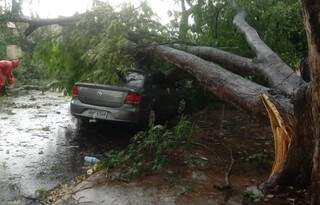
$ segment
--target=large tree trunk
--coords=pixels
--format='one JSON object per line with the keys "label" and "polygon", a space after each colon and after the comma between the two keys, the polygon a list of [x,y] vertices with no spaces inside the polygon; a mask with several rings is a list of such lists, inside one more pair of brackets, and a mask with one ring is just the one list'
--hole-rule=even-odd
{"label": "large tree trunk", "polygon": [[310,88],[306,85],[299,89],[294,97],[293,104],[294,102],[294,110],[292,113],[284,114],[278,114],[278,107],[269,105],[266,103],[273,103],[271,101],[265,102],[266,108],[268,112],[271,126],[273,131],[275,148],[275,158],[271,174],[268,180],[263,186],[267,190],[277,188],[278,185],[283,186],[289,185],[306,186],[309,184],[312,164],[312,152],[309,151],[313,149],[312,133],[312,129],[310,129],[310,122],[312,118],[310,106]]}
{"label": "large tree trunk", "polygon": [[311,204],[320,204],[320,2],[316,0],[302,0],[304,16],[305,25],[307,34],[308,41],[309,55],[309,65],[311,69],[311,78],[312,80],[310,84],[310,95],[311,107],[311,119],[309,119],[310,125],[314,142],[313,161],[312,175],[311,179],[312,183],[311,182],[312,199]]}

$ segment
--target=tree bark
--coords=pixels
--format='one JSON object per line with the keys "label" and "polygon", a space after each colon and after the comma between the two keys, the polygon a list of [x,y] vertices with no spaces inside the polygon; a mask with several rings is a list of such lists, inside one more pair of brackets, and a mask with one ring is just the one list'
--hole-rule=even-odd
{"label": "tree bark", "polygon": [[[268,180],[264,185],[265,190],[275,189],[279,184],[280,186],[295,185],[307,186],[310,181],[312,154],[309,150],[312,150],[312,140],[311,136],[312,132],[310,128],[310,122],[311,116],[309,100],[310,92],[309,86],[304,86],[299,89],[295,96],[293,101],[294,105],[294,111],[289,113],[282,113],[273,119],[274,114],[273,109],[270,115],[270,109],[266,106],[273,131],[275,146],[275,159],[271,174]],[[273,121],[281,121],[281,123],[275,122]],[[275,108],[275,112],[277,112],[277,108]]]}
{"label": "tree bark", "polygon": [[249,45],[256,54],[257,58],[256,60],[259,66],[261,66],[261,71],[266,77],[271,87],[278,87],[281,92],[288,95],[293,95],[298,88],[304,84],[303,80],[285,63],[282,60],[275,52],[264,43],[254,28],[249,25],[246,20],[246,12],[242,11],[236,15],[234,19],[234,23],[239,30],[244,34],[247,41]]}
{"label": "tree bark", "polygon": [[162,45],[156,45],[143,49],[146,51],[153,51],[168,62],[173,64],[194,76],[197,80],[213,94],[234,106],[252,113],[260,115],[266,115],[265,109],[261,100],[261,95],[265,94],[271,97],[279,106],[283,112],[288,113],[293,111],[293,107],[289,99],[281,95],[277,94],[274,90],[255,83],[229,71],[213,63],[186,52]]}
{"label": "tree bark", "polygon": [[251,75],[263,79],[263,82],[266,82],[268,86],[272,87],[278,90],[287,95],[293,95],[295,90],[304,84],[303,80],[289,67],[280,59],[274,59],[270,62],[260,62],[253,59],[246,58],[214,48],[210,47],[198,46],[185,46],[187,51],[203,58],[217,63],[229,70],[235,73],[245,76]]}
{"label": "tree bark", "polygon": [[312,119],[310,119],[310,127],[312,130],[312,136],[314,141],[313,162],[311,181],[311,189],[312,193],[311,200],[311,204],[316,205],[320,204],[320,15],[320,2],[316,0],[302,0],[304,19],[308,41],[309,57],[308,55],[309,64],[311,71],[311,78],[312,80],[310,84],[311,96],[310,100],[311,102],[311,113]]}
{"label": "tree bark", "polygon": [[46,26],[57,24],[60,25],[64,25],[75,22],[75,21],[79,20],[80,16],[80,15],[77,16],[65,17],[50,19],[32,19],[16,16],[12,15],[5,18],[1,19],[1,21],[6,21],[10,22],[23,23],[30,24],[24,32],[24,36],[28,36],[36,30],[41,27]]}

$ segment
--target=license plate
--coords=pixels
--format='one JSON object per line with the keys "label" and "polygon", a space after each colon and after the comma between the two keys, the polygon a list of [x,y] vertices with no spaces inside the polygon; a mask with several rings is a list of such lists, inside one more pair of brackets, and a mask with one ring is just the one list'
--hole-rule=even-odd
{"label": "license plate", "polygon": [[108,114],[106,111],[89,110],[88,110],[87,113],[88,115],[94,119],[106,119]]}

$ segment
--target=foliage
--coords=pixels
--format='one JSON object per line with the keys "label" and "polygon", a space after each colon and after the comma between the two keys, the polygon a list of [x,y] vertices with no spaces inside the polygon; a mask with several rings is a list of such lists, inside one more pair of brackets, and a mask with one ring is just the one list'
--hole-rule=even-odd
{"label": "foliage", "polygon": [[[17,45],[24,50],[24,55],[22,59],[22,63],[17,70],[14,70],[14,73],[18,80],[18,83],[26,84],[30,83],[34,83],[35,80],[39,80],[42,76],[38,66],[36,64],[32,64],[31,55],[32,57],[32,43],[27,40],[23,35],[21,31],[25,29],[26,25],[18,23],[13,24],[12,22],[8,24],[4,19],[8,18],[11,14],[11,6],[9,1],[6,8],[0,6],[0,60],[7,59],[6,49],[8,45]],[[15,5],[16,15],[21,15],[21,10],[20,4],[23,1],[15,2],[17,1],[12,1]],[[1,0],[0,3],[1,6]]]}
{"label": "foliage", "polygon": [[17,39],[15,35],[13,35],[13,31],[8,28],[6,23],[0,23],[0,55],[0,59],[5,59],[6,57],[6,45],[14,43]]}
{"label": "foliage", "polygon": [[275,52],[279,54],[281,58],[294,68],[298,67],[301,60],[307,56],[307,42],[303,21],[301,6],[300,0],[275,0],[265,1],[261,0],[249,1],[241,0],[244,6],[248,11],[250,22],[253,27],[257,29],[262,38]]}
{"label": "foliage", "polygon": [[251,204],[255,202],[255,203],[261,201],[263,199],[264,195],[262,191],[257,187],[255,186],[250,186],[252,187],[248,187],[242,194],[244,198],[245,203],[247,204]]}
{"label": "foliage", "polygon": [[176,126],[170,129],[164,127],[156,126],[144,131],[137,134],[131,139],[131,143],[129,145],[125,150],[121,151],[112,151],[107,153],[106,157],[100,165],[107,168],[119,168],[121,171],[121,177],[128,178],[152,171],[159,171],[167,162],[169,153],[176,148],[181,145],[188,140],[191,135],[193,128],[192,123],[188,120],[186,118],[182,117],[179,122]]}
{"label": "foliage", "polygon": [[21,61],[22,62],[18,69],[15,69],[14,72],[15,77],[18,79],[18,84],[36,84],[41,81],[44,81],[42,72],[39,67],[35,64],[33,64],[30,58],[25,54]]}
{"label": "foliage", "polygon": [[[250,1],[244,0],[237,0],[238,4],[247,11],[250,24],[256,29],[264,41],[284,60],[294,68],[296,68],[301,60],[306,56],[307,50],[306,46],[307,44],[304,29],[300,1],[298,0],[269,0],[271,1],[257,0]],[[193,8],[189,24],[189,29],[187,29],[187,41],[193,44],[212,46],[244,56],[249,57],[255,57],[244,40],[242,35],[236,31],[232,23],[234,17],[236,13],[235,9],[230,4],[230,0],[216,0],[214,1],[192,0]],[[181,22],[180,14],[173,10],[172,13],[175,18],[171,23],[171,29],[176,28]]]}
{"label": "foliage", "polygon": [[[206,1],[206,0],[174,0],[179,4],[184,1],[186,6],[185,12],[191,12],[186,25],[183,21],[183,12],[175,10],[169,12],[173,18],[171,25],[163,26],[155,20],[154,14],[145,2],[136,8],[129,4],[123,4],[121,8],[116,10],[107,3],[96,0],[92,10],[79,16],[79,21],[66,23],[61,26],[55,26],[43,27],[32,34],[31,38],[23,39],[19,36],[12,35],[5,24],[0,24],[1,29],[0,36],[0,57],[5,58],[5,46],[11,43],[18,44],[24,47],[28,52],[24,60],[24,64],[18,73],[18,81],[36,78],[60,80],[59,87],[69,90],[76,81],[90,81],[113,84],[118,82],[118,74],[125,72],[132,67],[136,67],[144,69],[166,70],[172,67],[158,59],[156,55],[140,53],[136,50],[124,50],[129,40],[133,38],[142,46],[146,45],[151,42],[162,44],[178,42],[200,45],[214,46],[230,52],[249,57],[254,57],[253,53],[244,40],[242,35],[237,32],[232,24],[233,19],[236,12],[227,0]],[[256,28],[263,39],[277,53],[294,68],[298,67],[299,62],[306,54],[306,41],[300,9],[301,5],[298,0],[273,0],[269,1],[257,0],[250,1],[238,0],[239,5],[247,10],[249,23]],[[202,92],[195,90],[196,95],[204,96]],[[182,25],[186,27],[182,31],[187,33],[180,35]],[[24,25],[17,25],[22,30]],[[187,2],[192,3],[191,8]]]}
{"label": "foliage", "polygon": [[61,87],[70,88],[77,80],[86,81],[93,81],[99,83],[107,83],[112,84],[118,81],[118,73],[126,72],[130,67],[135,67],[136,59],[135,53],[129,53],[124,52],[123,47],[128,43],[127,36],[129,32],[143,33],[145,37],[149,35],[152,40],[156,36],[163,36],[158,39],[166,37],[165,31],[157,22],[152,19],[153,13],[149,7],[144,2],[138,9],[129,4],[122,5],[121,11],[116,11],[108,4],[97,1],[92,11],[82,15],[77,23],[66,26],[61,28],[56,26],[38,31],[38,35],[46,34],[41,42],[37,44],[34,54],[34,61],[39,62],[42,67],[46,72],[46,77],[51,77],[61,80]]}
{"label": "foliage", "polygon": [[18,15],[21,14],[21,7],[20,3],[22,3],[22,1],[18,2],[14,0],[10,1],[4,0],[0,0],[0,60],[2,59],[6,59],[6,46],[12,44],[19,44],[20,38],[20,34],[16,28],[13,27],[18,26],[11,23],[7,23],[6,19],[10,16],[14,14]]}

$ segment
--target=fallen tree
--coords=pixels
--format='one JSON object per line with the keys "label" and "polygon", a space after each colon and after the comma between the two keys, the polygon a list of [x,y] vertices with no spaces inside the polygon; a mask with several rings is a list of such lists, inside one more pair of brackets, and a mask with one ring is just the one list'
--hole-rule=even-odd
{"label": "fallen tree", "polygon": [[[320,204],[320,103],[320,35],[319,28],[320,2],[313,0],[302,0],[305,25],[308,38],[309,54],[309,65],[311,69],[311,83],[306,83],[286,64],[281,60],[279,56],[262,41],[255,29],[248,24],[245,19],[245,12],[239,12],[234,19],[234,24],[244,35],[250,47],[257,54],[255,59],[249,59],[209,47],[189,47],[185,48],[189,53],[166,46],[152,46],[152,51],[158,54],[167,61],[192,74],[212,93],[231,104],[256,114],[263,114],[267,110],[274,136],[275,150],[275,158],[271,174],[268,180],[263,187],[270,190],[280,185],[307,185],[311,184],[312,200],[311,204]],[[246,79],[236,74],[264,77],[267,85],[263,86]]]}
{"label": "fallen tree", "polygon": [[[267,116],[270,120],[273,133],[275,148],[275,159],[269,179],[265,182],[263,187],[267,190],[280,186],[293,185],[311,186],[312,197],[312,204],[320,204],[320,74],[320,22],[319,18],[320,10],[320,2],[313,0],[301,0],[303,7],[304,20],[308,38],[309,54],[309,65],[311,69],[311,82],[307,83],[270,48],[264,42],[253,27],[248,24],[245,11],[241,11],[234,17],[234,24],[244,36],[249,46],[256,54],[255,58],[251,59],[240,56],[211,47],[175,45],[160,45],[156,43],[140,46],[138,39],[128,37],[130,41],[129,47],[137,49],[141,52],[154,53],[166,61],[191,74],[207,89],[213,94],[234,106],[257,115]],[[264,80],[255,83],[244,76],[253,76]],[[42,26],[61,22],[53,21],[48,21],[44,24],[34,24]],[[25,23],[33,24],[31,20]]]}
{"label": "fallen tree", "polygon": [[54,88],[55,84],[59,83],[57,82],[59,81],[54,81],[47,84],[43,85],[23,85],[16,88],[7,89],[9,90],[7,91],[11,94],[16,94],[20,92],[20,91],[27,90],[25,91],[32,90],[36,90],[40,91],[44,94],[46,91],[50,91],[49,90]]}
{"label": "fallen tree", "polygon": [[[319,177],[318,153],[319,129],[319,87],[315,81],[320,75],[316,78],[316,71],[320,67],[318,51],[316,46],[320,37],[313,29],[317,28],[318,24],[311,24],[309,18],[310,12],[314,12],[307,1],[303,1],[306,27],[309,34],[310,52],[314,58],[309,57],[313,81],[309,84],[303,81],[288,65],[284,63],[278,55],[262,41],[255,29],[248,24],[245,19],[246,15],[243,11],[238,13],[234,19],[234,24],[244,35],[250,47],[256,54],[256,59],[249,59],[214,48],[204,47],[187,46],[184,51],[161,45],[154,45],[147,49],[159,54],[163,59],[192,74],[212,93],[230,104],[256,114],[264,115],[266,110],[272,126],[275,146],[275,158],[271,174],[268,180],[263,187],[267,189],[271,189],[280,185],[308,185],[312,180],[313,204],[319,204],[318,194],[320,193],[317,177]],[[242,77],[250,75],[264,78],[266,85],[261,85]]]}

